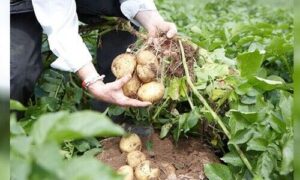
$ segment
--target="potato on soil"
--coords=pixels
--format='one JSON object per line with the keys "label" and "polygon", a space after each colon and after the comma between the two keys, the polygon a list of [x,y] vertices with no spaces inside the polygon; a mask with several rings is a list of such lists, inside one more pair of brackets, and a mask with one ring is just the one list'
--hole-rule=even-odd
{"label": "potato on soil", "polygon": [[124,176],[124,179],[122,180],[134,180],[134,175],[133,168],[127,165],[123,165],[125,166],[120,167],[117,172],[119,174]]}
{"label": "potato on soil", "polygon": [[140,151],[133,151],[127,154],[127,164],[132,167],[134,168],[135,167],[142,162],[146,160],[146,158],[145,154]]}
{"label": "potato on soil", "polygon": [[167,180],[176,180],[177,178],[176,174],[176,170],[174,166],[171,164],[166,162],[162,162],[161,164],[162,170],[166,175],[167,176]]}
{"label": "potato on soil", "polygon": [[158,69],[159,68],[151,65],[153,64],[142,65],[138,64],[136,69],[137,73],[137,75],[142,82],[147,83],[153,81],[156,77]]}
{"label": "potato on soil", "polygon": [[137,180],[148,180],[157,179],[159,178],[160,172],[159,168],[153,166],[153,164],[148,160],[146,160],[138,165],[135,169],[135,173],[134,173]]}
{"label": "potato on soil", "polygon": [[141,83],[139,79],[136,75],[135,73],[132,78],[122,87],[124,95],[128,97],[135,98],[137,95],[138,90],[141,84]]}
{"label": "potato on soil", "polygon": [[157,64],[158,64],[158,62],[157,58],[151,51],[147,50],[143,50],[139,52],[138,52],[136,56],[137,58],[137,63],[143,65],[152,63]]}
{"label": "potato on soil", "polygon": [[118,78],[118,79],[126,75],[132,75],[135,69],[136,65],[136,58],[134,55],[126,53],[119,55],[113,60],[112,64],[111,69],[116,78]]}
{"label": "potato on soil", "polygon": [[122,152],[126,152],[128,153],[133,151],[138,150],[140,151],[142,147],[142,143],[141,140],[137,134],[131,133],[133,134],[126,135],[122,137],[119,145]]}
{"label": "potato on soil", "polygon": [[160,100],[163,97],[164,93],[164,85],[162,83],[154,82],[149,82],[151,83],[147,83],[141,86],[138,91],[138,98],[143,101],[156,102]]}

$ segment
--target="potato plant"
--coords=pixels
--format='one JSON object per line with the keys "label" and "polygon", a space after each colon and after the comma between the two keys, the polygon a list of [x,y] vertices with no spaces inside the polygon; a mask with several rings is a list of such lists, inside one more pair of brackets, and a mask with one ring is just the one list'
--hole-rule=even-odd
{"label": "potato plant", "polygon": [[[132,118],[136,123],[147,123],[159,131],[161,138],[171,135],[176,141],[187,136],[198,136],[204,139],[221,159],[222,163],[205,165],[206,176],[211,179],[288,179],[293,177],[293,141],[294,135],[293,126],[292,107],[294,90],[293,85],[293,45],[294,37],[293,14],[289,5],[291,1],[275,0],[265,4],[259,1],[238,1],[226,0],[202,1],[194,0],[188,1],[156,0],[160,12],[165,18],[173,21],[177,24],[180,37],[184,37],[198,51],[193,51],[185,46],[181,47],[179,41],[173,44],[176,49],[176,58],[164,58],[158,66],[153,56],[146,51],[142,54],[137,53],[135,57],[127,56],[128,61],[122,63],[137,61],[125,65],[133,76],[132,80],[123,88],[125,95],[147,101],[155,101],[155,105],[148,108],[138,109],[134,108],[126,109],[112,106],[106,114],[110,116],[124,114]],[[89,108],[90,95],[80,88],[78,79],[72,74],[49,69],[43,73],[36,87],[34,99],[26,109],[17,103],[12,102],[17,109],[25,112],[25,117],[20,121],[11,120],[11,157],[13,177],[30,177],[34,175],[39,179],[43,178],[45,174],[55,178],[70,179],[80,176],[80,171],[73,175],[73,169],[81,164],[89,169],[88,173],[92,176],[100,172],[108,179],[118,179],[119,175],[90,159],[86,159],[86,155],[99,152],[101,147],[93,140],[84,138],[102,133],[86,131],[82,133],[80,129],[73,130],[69,135],[62,130],[74,127],[69,124],[68,118],[73,115],[62,111],[55,114],[43,115],[47,113],[66,110],[73,112]],[[92,31],[86,31],[82,34],[92,53],[96,52],[96,40],[99,33],[108,31],[104,26]],[[142,88],[153,81],[153,76],[144,78],[146,74],[154,73],[161,68],[167,73],[160,76],[163,81],[163,85],[155,82],[157,89]],[[45,131],[44,136],[40,136],[40,123],[46,119],[53,119],[54,126],[59,126],[58,130],[49,127],[49,131]],[[138,166],[143,170],[134,176],[143,176],[150,173],[155,174],[148,163]],[[46,68],[53,59],[45,41],[43,51]],[[164,97],[156,98],[149,98],[153,92],[161,92]],[[50,163],[44,164],[43,153],[47,153]],[[61,168],[66,171],[69,178],[60,173]],[[118,78],[129,72],[115,73]],[[112,71],[116,71],[121,66],[113,65]],[[29,167],[38,167],[43,171],[35,171]],[[57,125],[59,121],[64,122],[65,127]],[[140,39],[135,46],[140,47],[142,43]],[[148,59],[146,63],[142,61],[145,55]],[[139,95],[142,91],[146,96]],[[60,149],[64,156],[59,155]],[[62,161],[63,157],[69,161]],[[116,135],[121,133],[118,129]],[[109,22],[115,25],[114,21]],[[147,64],[153,61],[152,65]]]}

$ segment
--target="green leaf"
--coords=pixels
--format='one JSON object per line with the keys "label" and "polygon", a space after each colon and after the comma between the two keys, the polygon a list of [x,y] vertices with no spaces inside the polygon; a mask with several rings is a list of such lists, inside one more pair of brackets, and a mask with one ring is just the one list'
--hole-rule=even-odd
{"label": "green leaf", "polygon": [[87,156],[94,157],[95,156],[101,152],[101,148],[93,148],[91,149],[87,150],[89,151],[84,152],[84,154],[82,155]]}
{"label": "green leaf", "polygon": [[258,113],[256,112],[245,112],[236,110],[232,110],[230,111],[233,116],[234,116],[236,120],[240,121],[243,120],[248,122],[249,123],[253,123],[257,121],[258,119]]}
{"label": "green leaf", "polygon": [[226,154],[220,159],[226,163],[233,165],[233,166],[240,167],[244,165],[243,162],[238,154],[234,152],[230,152]]}
{"label": "green leaf", "polygon": [[294,153],[294,147],[293,138],[289,138],[288,141],[285,142],[283,146],[282,153],[282,161],[280,169],[280,174],[282,175],[286,175],[291,172],[293,171],[293,167]]}
{"label": "green leaf", "polygon": [[122,177],[120,176],[110,168],[104,165],[99,161],[92,157],[86,156],[85,156],[78,158],[74,158],[66,162],[63,170],[65,179],[72,180],[88,179],[89,180],[100,180],[98,179],[105,180],[122,180]]}
{"label": "green leaf", "polygon": [[269,115],[266,119],[271,126],[276,132],[280,133],[284,132],[284,131],[286,127],[286,126],[285,122],[280,119],[273,113],[270,115]]}
{"label": "green leaf", "polygon": [[272,172],[274,167],[273,164],[272,158],[268,152],[264,152],[264,153],[260,155],[257,161],[257,163],[256,170],[257,174],[261,175],[264,179],[269,179],[269,175],[270,176]]}
{"label": "green leaf", "polygon": [[256,74],[261,65],[263,61],[264,55],[262,54],[257,50],[253,52],[248,52],[238,55],[237,59],[240,70],[243,77],[250,77]]}
{"label": "green leaf", "polygon": [[10,179],[15,180],[28,180],[31,170],[31,161],[27,158],[22,157],[16,154],[12,151],[11,153],[10,151],[10,168],[11,166],[10,173]]}
{"label": "green leaf", "polygon": [[15,151],[13,152],[21,156],[25,157],[29,154],[31,146],[32,139],[30,137],[24,136],[16,136],[18,137],[11,138],[10,141],[10,145],[11,151]]}
{"label": "green leaf", "polygon": [[109,107],[108,114],[110,117],[113,116],[118,116],[124,113],[125,112],[125,108],[119,106],[113,105],[112,105]]}
{"label": "green leaf", "polygon": [[179,93],[179,89],[180,83],[178,78],[175,78],[171,80],[168,88],[167,89],[167,96],[171,98],[173,100],[179,100],[180,95]]}
{"label": "green leaf", "polygon": [[28,109],[24,106],[24,105],[19,102],[15,100],[10,100],[10,110],[24,111]]}
{"label": "green leaf", "polygon": [[222,164],[213,163],[211,164],[205,164],[204,166],[204,170],[205,174],[208,178],[210,180],[232,180],[234,179],[232,174],[230,170],[227,166]]}
{"label": "green leaf", "polygon": [[35,143],[40,144],[44,143],[48,138],[49,134],[55,125],[56,123],[60,123],[64,117],[65,117],[69,114],[65,111],[61,111],[61,112],[54,113],[50,113],[42,115],[33,125],[31,134],[35,142]]}
{"label": "green leaf", "polygon": [[292,123],[292,117],[293,101],[292,96],[288,93],[285,92],[284,94],[282,91],[281,95],[282,93],[280,100],[279,105],[281,112],[282,116],[284,120],[287,124],[287,125],[291,127],[293,126]]}
{"label": "green leaf", "polygon": [[284,83],[281,81],[266,79],[256,76],[255,75],[253,79],[252,77],[250,81],[249,81],[254,87],[265,91],[269,91],[275,89],[288,89],[288,88],[285,83]]}
{"label": "green leaf", "polygon": [[124,134],[124,130],[119,126],[115,124],[106,116],[100,113],[95,112],[91,111],[83,111],[79,112],[73,113],[63,118],[57,123],[55,125],[48,134],[48,138],[54,140],[58,142],[62,142],[65,140],[72,140],[87,137],[99,136],[103,137],[112,136],[119,136]]}
{"label": "green leaf", "polygon": [[84,152],[90,149],[91,148],[88,142],[84,140],[81,140],[77,141],[73,141],[73,143],[76,148],[79,152]]}
{"label": "green leaf", "polygon": [[238,131],[230,140],[228,143],[231,144],[241,144],[245,143],[251,139],[254,133],[252,129],[245,129]]}
{"label": "green leaf", "polygon": [[16,115],[15,114],[11,114],[10,119],[10,134],[13,135],[25,135],[25,131],[22,126],[18,123],[17,123],[16,119]]}
{"label": "green leaf", "polygon": [[162,138],[166,137],[166,136],[170,130],[172,126],[172,124],[171,123],[168,123],[164,124],[161,128],[160,134],[160,138]]}
{"label": "green leaf", "polygon": [[[219,48],[217,49],[216,49],[212,52],[210,56],[212,60],[213,59],[215,62],[219,62],[223,64],[223,63],[227,65],[232,66],[236,64],[237,63],[233,60],[227,57],[226,56],[225,49],[223,48]],[[225,73],[228,74],[228,72]],[[225,67],[224,65],[223,67]]]}
{"label": "green leaf", "polygon": [[43,144],[35,147],[32,149],[32,154],[35,162],[37,166],[45,171],[46,171],[53,176],[61,177],[64,172],[63,172],[61,168],[63,164],[63,160],[60,154],[59,153],[60,150],[58,145],[54,142],[48,142],[47,144]]}
{"label": "green leaf", "polygon": [[200,114],[199,114],[197,109],[196,108],[194,109],[189,113],[188,113],[184,126],[184,132],[186,133],[195,126],[196,126],[200,117]]}
{"label": "green leaf", "polygon": [[254,138],[250,140],[247,144],[247,151],[251,150],[258,151],[266,151],[267,149],[268,142],[265,139],[261,138]]}

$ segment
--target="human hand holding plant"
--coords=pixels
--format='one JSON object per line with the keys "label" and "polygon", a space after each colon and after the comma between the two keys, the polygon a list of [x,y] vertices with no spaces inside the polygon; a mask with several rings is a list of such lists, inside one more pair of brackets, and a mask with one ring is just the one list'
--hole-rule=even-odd
{"label": "human hand holding plant", "polygon": [[165,21],[159,13],[158,11],[141,11],[139,12],[138,12],[135,18],[148,32],[149,39],[150,38],[154,38],[158,36],[160,32],[161,32],[165,33],[168,38],[171,38],[175,36],[177,32],[177,29],[175,24],[171,22]]}

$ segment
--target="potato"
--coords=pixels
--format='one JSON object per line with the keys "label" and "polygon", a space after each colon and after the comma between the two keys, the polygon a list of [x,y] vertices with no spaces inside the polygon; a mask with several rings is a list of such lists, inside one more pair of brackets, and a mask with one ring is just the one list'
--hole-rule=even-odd
{"label": "potato", "polygon": [[141,85],[141,83],[139,79],[135,73],[132,78],[122,87],[124,95],[128,97],[135,98],[137,96],[137,92],[139,88]]}
{"label": "potato", "polygon": [[152,63],[157,64],[158,64],[158,62],[157,58],[151,51],[147,50],[141,50],[143,51],[139,51],[136,56],[137,58],[137,63],[143,65]]}
{"label": "potato", "polygon": [[139,151],[133,151],[127,154],[127,164],[132,167],[134,168],[135,167],[142,162],[146,160],[146,158],[145,154]]}
{"label": "potato", "polygon": [[154,80],[157,74],[157,68],[151,68],[154,66],[148,65],[142,65],[138,64],[136,69],[137,73],[137,75],[142,82],[146,83],[150,82]]}
{"label": "potato", "polygon": [[161,162],[162,170],[166,175],[167,176],[167,180],[176,180],[177,178],[176,174],[176,170],[174,166],[172,164],[165,162],[163,162],[162,164]]}
{"label": "potato", "polygon": [[124,176],[124,179],[122,180],[134,180],[134,177],[133,168],[127,165],[123,165],[125,166],[120,167],[117,172],[119,174]]}
{"label": "potato", "polygon": [[134,173],[137,180],[147,180],[158,179],[160,174],[160,170],[157,168],[152,166],[154,165],[148,160],[146,160],[139,164],[135,169],[135,173]]}
{"label": "potato", "polygon": [[136,67],[136,58],[134,55],[126,53],[119,55],[113,60],[111,68],[112,72],[115,76],[115,77],[119,79],[120,78],[126,75],[132,75]]}
{"label": "potato", "polygon": [[151,83],[147,83],[141,86],[138,91],[138,98],[143,101],[156,102],[160,100],[163,97],[164,93],[164,85],[160,83],[156,82],[149,82]]}
{"label": "potato", "polygon": [[137,134],[131,133],[133,134],[126,135],[122,137],[119,145],[122,152],[126,152],[128,153],[133,151],[138,150],[140,151],[142,147],[142,143],[141,140]]}

